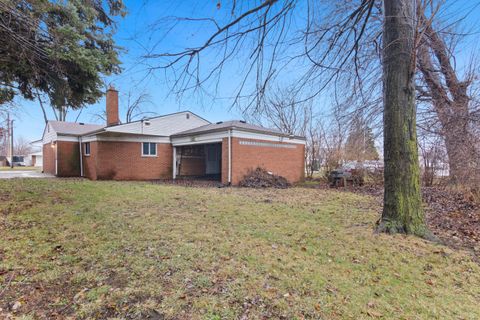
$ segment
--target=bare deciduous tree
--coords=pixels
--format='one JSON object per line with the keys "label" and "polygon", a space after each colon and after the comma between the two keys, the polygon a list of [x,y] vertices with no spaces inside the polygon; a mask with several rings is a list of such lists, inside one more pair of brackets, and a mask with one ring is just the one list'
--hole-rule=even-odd
{"label": "bare deciduous tree", "polygon": [[126,113],[125,120],[127,123],[144,117],[155,115],[156,113],[148,111],[144,109],[146,105],[151,103],[151,97],[147,92],[143,92],[136,96],[130,91],[128,91],[126,99]]}
{"label": "bare deciduous tree", "polygon": [[313,116],[313,107],[311,101],[305,102],[298,102],[294,91],[290,88],[276,88],[265,100],[262,106],[253,114],[265,119],[266,124],[274,127],[281,131],[291,134],[300,135],[304,136]]}
{"label": "bare deciduous tree", "polygon": [[324,125],[320,127],[322,131],[321,153],[324,159],[323,164],[326,173],[327,173],[341,166],[345,160],[345,144],[347,136],[347,124],[340,112],[340,106],[337,107],[330,120],[328,125]]}
{"label": "bare deciduous tree", "polygon": [[[138,94],[134,94],[132,91],[128,91],[125,96],[120,98],[120,105],[123,110],[124,108],[125,116],[125,123],[131,122],[139,119],[148,117],[156,115],[156,113],[145,110],[146,105],[151,104],[151,97],[147,92],[142,92]],[[94,117],[101,120],[106,121],[106,112],[105,110],[101,113],[94,114]]]}
{"label": "bare deciduous tree", "polygon": [[[267,0],[263,1],[246,1],[238,8],[233,0],[230,18],[220,22],[210,17],[202,19],[214,25],[214,31],[199,44],[177,52],[150,54],[149,58],[161,61],[157,68],[172,71],[176,91],[182,93],[189,89],[200,90],[213,76],[219,78],[225,64],[240,56],[247,56],[247,67],[233,101],[237,102],[250,76],[254,74],[255,86],[253,94],[256,107],[260,106],[269,84],[285,65],[278,56],[285,52],[290,57],[291,51],[279,50],[284,43],[304,49],[298,56],[311,65],[297,84],[298,88],[314,87],[314,91],[303,99],[308,99],[318,94],[333,80],[342,75],[348,65],[354,72],[354,80],[362,95],[368,94],[363,89],[362,80],[358,75],[362,69],[360,43],[368,34],[376,39],[383,33],[383,47],[379,46],[379,55],[383,55],[384,103],[385,198],[383,215],[378,231],[403,232],[425,236],[426,231],[421,203],[415,113],[415,89],[414,85],[416,30],[416,0],[384,0],[384,11],[376,0],[364,0],[348,1],[350,8],[328,27],[319,30],[315,15],[315,1],[307,1],[306,24],[301,37],[288,42],[285,38],[289,28],[289,19],[294,9],[299,6],[298,1],[286,1]],[[218,54],[205,72],[200,71],[201,59],[209,48]],[[375,11],[383,17],[384,29],[379,28],[381,21],[370,27],[369,21],[374,18]],[[248,109],[252,104],[246,103],[242,109]],[[196,17],[188,21],[200,21]]]}
{"label": "bare deciduous tree", "polygon": [[274,128],[286,133],[294,135],[304,136],[306,139],[305,160],[306,172],[307,177],[312,177],[315,168],[318,167],[319,159],[319,151],[321,140],[320,141],[322,131],[317,118],[313,113],[313,106],[311,100],[307,101],[298,102],[293,88],[287,88],[277,87],[273,92],[268,93],[261,106],[253,110],[248,110],[244,111],[244,117],[255,123]]}
{"label": "bare deciduous tree", "polygon": [[15,140],[14,145],[14,154],[17,155],[21,155],[25,156],[32,152],[32,147],[30,143],[22,136],[20,136]]}
{"label": "bare deciduous tree", "polygon": [[424,85],[419,88],[422,99],[427,99],[436,115],[434,120],[438,120],[439,128],[438,132],[444,139],[449,162],[450,178],[456,184],[468,184],[480,167],[479,152],[475,143],[479,137],[474,134],[472,121],[477,120],[477,111],[472,104],[472,98],[469,94],[469,89],[475,80],[475,71],[472,67],[465,75],[463,79],[459,78],[458,72],[454,67],[455,60],[453,48],[447,45],[447,37],[435,30],[432,22],[425,17],[425,8],[421,11],[420,16],[421,31],[423,35],[422,40],[418,48],[418,67]]}
{"label": "bare deciduous tree", "polygon": [[424,186],[430,186],[434,185],[436,178],[443,175],[447,172],[446,167],[447,162],[445,159],[442,137],[437,135],[432,135],[422,134],[419,143],[420,157],[421,159],[422,179]]}
{"label": "bare deciduous tree", "polygon": [[306,143],[306,150],[305,159],[306,171],[307,177],[312,178],[315,171],[320,170],[325,160],[325,156],[324,139],[324,126],[320,119],[316,118],[310,121],[305,134],[307,142]]}
{"label": "bare deciduous tree", "polygon": [[[444,139],[450,164],[452,182],[475,185],[475,181],[480,181],[479,149],[475,146],[480,137],[473,130],[480,120],[478,82],[478,62],[473,62],[463,73],[457,65],[459,56],[465,54],[456,50],[456,45],[469,37],[471,42],[476,32],[462,32],[462,26],[466,18],[478,4],[466,2],[464,13],[448,12],[452,3],[441,0],[416,0],[417,11],[415,47],[417,51],[417,101],[420,105],[418,125],[424,129],[428,128],[433,129]],[[342,100],[353,114],[360,111],[375,122],[381,114],[381,84],[380,73],[382,52],[379,48],[382,38],[378,25],[384,22],[381,6],[374,5],[368,25],[365,29],[363,40],[357,43],[355,58],[345,62],[346,67],[341,70],[340,76],[335,78],[335,99]],[[331,26],[336,24],[358,3],[354,1],[336,2],[334,14],[318,27],[317,33],[312,32],[312,38],[321,37],[332,30]],[[320,55],[328,57],[327,53],[330,47],[319,48]],[[313,70],[312,75],[306,82],[318,76]],[[337,49],[337,56],[342,58],[342,53]]]}
{"label": "bare deciduous tree", "polygon": [[385,187],[383,212],[377,230],[392,233],[399,232],[424,236],[428,234],[423,213],[420,186],[418,148],[416,130],[415,77],[415,41],[417,36],[415,28],[416,14],[416,0],[384,0],[385,15],[383,35],[383,61],[384,137],[384,181]]}

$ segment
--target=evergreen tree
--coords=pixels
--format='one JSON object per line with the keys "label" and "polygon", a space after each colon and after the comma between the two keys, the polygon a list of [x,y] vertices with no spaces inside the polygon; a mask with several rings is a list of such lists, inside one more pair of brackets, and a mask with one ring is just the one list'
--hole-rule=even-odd
{"label": "evergreen tree", "polygon": [[103,82],[102,76],[120,72],[117,48],[111,36],[115,30],[115,23],[112,17],[125,15],[124,7],[121,0],[98,0],[84,1],[80,0],[62,1],[0,0],[0,65],[0,103],[8,102],[18,95],[28,99],[33,99],[38,91],[49,97],[51,103],[56,109],[70,108],[75,109],[87,104],[95,103],[102,95]]}
{"label": "evergreen tree", "polygon": [[353,120],[345,146],[345,156],[346,160],[353,161],[379,160],[379,156],[378,152],[375,146],[375,142],[373,132],[371,128],[366,125],[362,118],[357,118]]}

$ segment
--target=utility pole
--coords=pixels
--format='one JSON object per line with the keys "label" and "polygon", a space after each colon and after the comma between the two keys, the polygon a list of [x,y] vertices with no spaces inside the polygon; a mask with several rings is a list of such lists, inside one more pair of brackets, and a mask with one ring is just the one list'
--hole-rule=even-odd
{"label": "utility pole", "polygon": [[12,162],[11,159],[9,161],[10,147],[10,115],[11,114],[7,113],[7,129],[5,138],[6,152],[7,159],[9,162],[10,163]]}
{"label": "utility pole", "polygon": [[13,124],[14,120],[12,118],[10,126],[10,144],[11,160],[10,165],[13,170],[14,165],[13,167],[14,147],[13,130]]}

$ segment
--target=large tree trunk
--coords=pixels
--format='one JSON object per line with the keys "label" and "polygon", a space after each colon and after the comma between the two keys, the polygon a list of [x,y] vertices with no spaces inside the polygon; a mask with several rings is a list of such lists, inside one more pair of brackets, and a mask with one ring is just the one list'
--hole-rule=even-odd
{"label": "large tree trunk", "polygon": [[415,66],[415,16],[416,0],[384,0],[385,18],[383,34],[384,40],[383,74],[384,98],[384,156],[385,166],[384,177],[385,181],[384,208],[377,230],[381,232],[415,234],[423,237],[428,234],[422,209],[416,128],[416,114],[414,76]]}
{"label": "large tree trunk", "polygon": [[[425,31],[421,44],[418,48],[418,67],[428,88],[428,94],[432,101],[433,108],[441,124],[441,134],[444,138],[448,158],[451,181],[456,184],[461,183],[469,184],[470,179],[475,179],[475,173],[480,165],[476,148],[476,139],[469,126],[470,117],[469,106],[470,98],[467,91],[471,81],[459,81],[450,59],[449,51],[444,41],[433,28],[422,12],[419,16]],[[437,64],[432,61],[435,57]]]}
{"label": "large tree trunk", "polygon": [[444,124],[442,123],[443,128],[442,133],[445,139],[445,143],[449,165],[449,173],[450,181],[454,184],[462,184],[469,185],[470,183],[475,181],[475,174],[478,167],[478,160],[475,147],[475,138],[468,127],[468,122],[462,116],[461,120],[454,116],[449,119],[448,123]]}

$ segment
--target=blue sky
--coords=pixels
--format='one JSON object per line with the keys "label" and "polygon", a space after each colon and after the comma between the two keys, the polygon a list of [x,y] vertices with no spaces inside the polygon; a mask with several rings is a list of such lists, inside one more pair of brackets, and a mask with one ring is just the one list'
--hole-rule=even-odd
{"label": "blue sky", "polygon": [[[161,72],[149,73],[148,67],[142,57],[155,43],[158,51],[174,50],[182,48],[182,43],[176,41],[174,35],[161,40],[162,32],[157,32],[153,35],[146,30],[160,17],[174,14],[186,16],[199,8],[188,1],[180,2],[172,1],[168,5],[163,1],[130,1],[126,0],[128,13],[126,17],[118,20],[117,32],[114,37],[118,45],[126,49],[121,54],[123,73],[106,78],[107,83],[112,83],[120,93],[120,105],[125,104],[126,96],[129,91],[135,96],[142,92],[149,94],[151,103],[145,104],[145,110],[161,114],[173,113],[182,110],[189,110],[211,121],[216,121],[242,118],[239,112],[231,109],[228,101],[218,101],[213,105],[207,105],[195,96],[186,96],[180,101],[169,91],[169,85],[165,82],[165,78]],[[16,136],[20,135],[31,141],[40,139],[44,128],[44,121],[38,102],[21,99],[16,99],[18,108],[15,113],[15,122],[14,126]],[[95,123],[103,123],[94,115],[102,112],[106,106],[104,97],[99,102],[84,109],[78,118],[78,122]],[[208,1],[208,5],[200,10],[217,10],[214,2]],[[74,121],[79,113],[72,112],[67,115],[67,121]],[[189,31],[192,38],[196,32],[203,32],[196,29],[184,30],[187,36]],[[53,113],[47,108],[49,118],[54,119]],[[125,115],[124,110],[120,110],[120,115],[123,120]]]}
{"label": "blue sky", "polygon": [[[232,63],[227,66],[220,86],[220,90],[214,99],[204,95],[184,95],[180,101],[170,90],[171,73],[166,76],[162,71],[148,72],[154,61],[141,58],[149,51],[158,52],[176,51],[195,44],[213,31],[211,23],[182,23],[167,34],[171,24],[165,19],[158,21],[160,17],[174,16],[189,17],[212,16],[220,20],[228,15],[230,8],[217,8],[215,0],[203,1],[195,0],[173,1],[140,0],[142,1],[125,0],[128,13],[124,19],[119,19],[117,31],[114,37],[118,45],[126,49],[121,54],[123,73],[106,78],[106,82],[114,85],[120,91],[121,119],[126,115],[122,108],[125,104],[126,96],[129,92],[134,96],[143,92],[149,94],[151,103],[145,105],[144,110],[164,114],[185,110],[189,110],[213,122],[222,120],[241,119],[241,112],[231,108],[231,100],[227,98],[232,95],[240,79],[237,75],[243,72],[245,67],[239,58],[239,64]],[[15,114],[15,133],[29,140],[40,139],[44,128],[43,116],[37,102],[16,99],[19,108]],[[468,16],[468,26],[473,26],[473,31],[478,31],[479,7],[470,0],[450,0],[445,18],[459,17],[474,8],[474,12]],[[105,100],[101,99],[98,103],[84,108],[77,121],[91,123],[103,123],[94,115],[102,112],[105,107]],[[470,59],[472,52],[478,51],[477,45],[470,42],[462,49],[458,64],[465,63]],[[67,117],[67,121],[74,121],[79,113],[71,112]],[[320,104],[328,104],[328,97],[324,98],[320,97]],[[302,22],[299,14],[291,24]],[[208,59],[216,59],[213,55],[203,61],[208,65]],[[53,120],[53,114],[47,109],[49,118]],[[300,0],[299,7],[304,4]],[[472,36],[478,40],[478,36]],[[291,78],[295,76],[293,72]]]}

